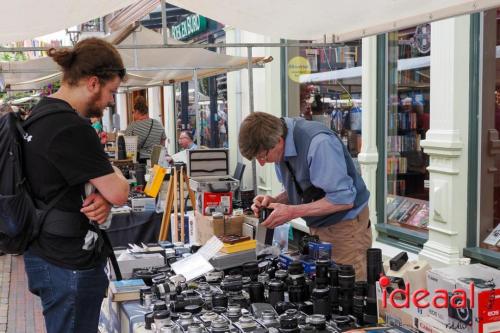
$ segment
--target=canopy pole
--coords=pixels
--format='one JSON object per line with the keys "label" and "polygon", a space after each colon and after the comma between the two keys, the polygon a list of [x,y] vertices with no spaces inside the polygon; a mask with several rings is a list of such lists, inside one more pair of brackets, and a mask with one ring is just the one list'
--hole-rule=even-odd
{"label": "canopy pole", "polygon": [[[250,45],[247,49],[248,63],[248,78],[249,100],[249,111],[250,113],[254,113],[254,102],[253,79],[253,73],[252,52],[252,48]],[[256,159],[252,159],[252,186],[255,193],[256,195],[257,193],[257,189],[256,166]]]}
{"label": "canopy pole", "polygon": [[163,45],[168,45],[167,30],[167,24],[166,7],[165,0],[162,0],[160,1],[161,5],[161,13],[162,25],[162,29]]}
{"label": "canopy pole", "polygon": [[197,71],[195,68],[193,71],[194,94],[194,107],[196,118],[196,134],[197,146],[200,147],[201,145],[201,123],[200,118],[199,103],[198,82],[198,76]]}

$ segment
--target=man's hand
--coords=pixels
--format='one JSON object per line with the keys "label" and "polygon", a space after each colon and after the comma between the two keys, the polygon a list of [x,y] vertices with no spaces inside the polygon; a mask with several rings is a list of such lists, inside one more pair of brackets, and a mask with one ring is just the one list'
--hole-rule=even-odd
{"label": "man's hand", "polygon": [[86,215],[91,221],[95,221],[99,224],[105,223],[111,210],[111,205],[101,194],[97,193],[93,193],[88,196],[83,203],[82,207],[83,207],[80,211]]}
{"label": "man's hand", "polygon": [[267,195],[258,195],[253,199],[253,203],[251,207],[251,208],[254,213],[255,217],[259,217],[260,208],[263,207],[267,207],[272,203],[277,201],[274,197]]}
{"label": "man's hand", "polygon": [[272,229],[289,221],[297,217],[295,214],[294,206],[277,203],[271,203],[268,207],[274,210],[272,212],[268,217],[261,225],[267,228]]}

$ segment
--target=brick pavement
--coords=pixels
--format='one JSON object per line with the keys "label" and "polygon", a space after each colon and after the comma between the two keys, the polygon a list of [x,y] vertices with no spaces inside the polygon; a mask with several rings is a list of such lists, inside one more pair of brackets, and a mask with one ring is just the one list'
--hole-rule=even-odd
{"label": "brick pavement", "polygon": [[15,256],[5,255],[0,257],[0,333],[45,333],[45,330],[42,309],[39,298],[31,294],[27,287],[27,279],[24,270],[24,262],[22,256]]}

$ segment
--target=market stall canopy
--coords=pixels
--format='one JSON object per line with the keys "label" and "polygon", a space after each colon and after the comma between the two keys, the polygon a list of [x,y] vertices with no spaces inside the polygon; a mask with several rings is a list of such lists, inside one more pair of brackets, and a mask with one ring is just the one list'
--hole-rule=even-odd
{"label": "market stall canopy", "polygon": [[51,0],[16,0],[14,1],[2,1],[1,9],[2,13],[2,18],[0,21],[0,43],[12,42],[35,38],[56,32],[108,14],[125,7],[136,2],[138,0],[73,0],[69,1]]}
{"label": "market stall canopy", "polygon": [[[152,86],[163,85],[177,82],[190,81],[193,77],[193,71],[196,70],[198,78],[208,77],[234,70],[239,70],[248,66],[248,59],[244,57],[238,57],[221,54],[203,49],[173,48],[160,48],[132,49],[119,49],[128,73],[128,80],[121,85],[125,87],[142,86]],[[0,84],[13,90],[26,89],[37,89],[60,79],[60,69],[49,57],[20,62],[0,62]],[[124,45],[161,45],[163,41],[162,35],[144,27],[140,27],[128,32],[126,37],[123,30],[106,37],[108,41]],[[254,57],[251,61],[255,64],[261,64],[271,61],[272,57]],[[183,43],[169,38],[168,44],[180,44]]]}
{"label": "market stall canopy", "polygon": [[295,40],[323,40],[325,35],[328,41],[340,42],[357,39],[369,35],[415,26],[422,23],[479,11],[500,6],[500,0],[359,0],[310,0],[306,2],[302,0],[202,0],[167,0],[169,3],[210,18],[221,23],[266,36],[270,36]]}

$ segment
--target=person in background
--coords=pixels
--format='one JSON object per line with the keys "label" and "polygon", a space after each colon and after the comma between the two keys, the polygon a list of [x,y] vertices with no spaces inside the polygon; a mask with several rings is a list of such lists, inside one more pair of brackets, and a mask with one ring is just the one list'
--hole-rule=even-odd
{"label": "person in background", "polygon": [[189,130],[182,130],[179,136],[178,142],[180,147],[185,150],[191,150],[199,148],[196,145],[193,140],[193,135],[191,131]]}
{"label": "person in background", "polygon": [[256,158],[259,164],[274,163],[277,176],[285,190],[275,196],[265,195],[257,195],[253,201],[252,209],[257,216],[263,207],[273,208],[273,213],[261,224],[268,228],[273,228],[296,218],[304,218],[312,235],[318,235],[321,241],[332,243],[332,259],[338,264],[354,265],[357,280],[366,280],[367,250],[372,244],[368,205],[369,193],[361,176],[356,170],[352,158],[340,138],[322,123],[306,120],[302,118],[279,118],[263,112],[256,112],[245,118],[241,125],[239,135],[239,146],[241,154],[249,160]]}
{"label": "person in background", "polygon": [[[124,205],[127,201],[130,186],[119,170],[112,166],[88,120],[92,117],[101,118],[105,107],[114,104],[114,95],[126,74],[120,54],[112,45],[98,38],[88,38],[79,42],[71,49],[50,49],[47,54],[60,66],[63,73],[61,87],[56,93],[42,98],[32,111],[32,116],[45,110],[54,112],[34,122],[25,129],[32,139],[23,143],[23,157],[26,167],[26,180],[30,186],[30,192],[37,205],[43,207],[56,198],[60,198],[45,219],[40,235],[31,243],[24,255],[24,260],[29,290],[41,298],[47,333],[97,332],[101,305],[109,283],[105,270],[108,251],[97,225],[106,222],[112,205]],[[92,185],[97,191],[86,195],[85,187]]]}
{"label": "person in background", "polygon": [[154,145],[160,145],[164,146],[166,141],[166,134],[163,125],[158,120],[149,118],[148,107],[145,98],[141,96],[136,98],[133,109],[133,115],[134,121],[129,125],[125,131],[125,135],[130,136],[138,136],[138,161],[141,163],[145,163],[151,157],[151,153]]}
{"label": "person in background", "polygon": [[120,116],[114,107],[113,109],[112,107],[112,117],[113,127],[116,132],[120,131]]}
{"label": "person in background", "polygon": [[219,146],[222,147],[227,147],[227,130],[226,126],[227,126],[225,121],[222,117],[219,121]]}
{"label": "person in background", "polygon": [[90,118],[91,124],[91,126],[94,128],[98,135],[103,131],[103,127],[100,118],[96,117],[92,117]]}

